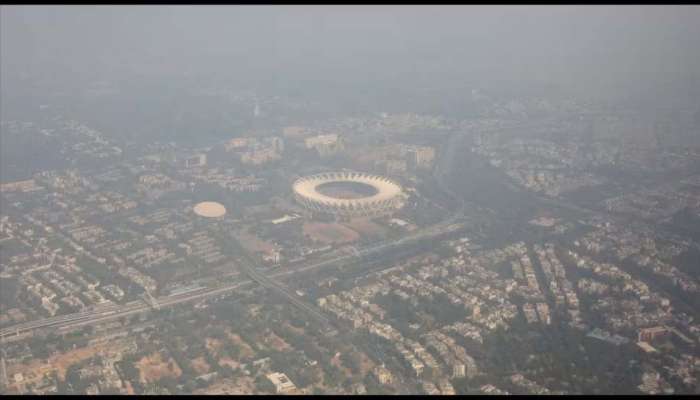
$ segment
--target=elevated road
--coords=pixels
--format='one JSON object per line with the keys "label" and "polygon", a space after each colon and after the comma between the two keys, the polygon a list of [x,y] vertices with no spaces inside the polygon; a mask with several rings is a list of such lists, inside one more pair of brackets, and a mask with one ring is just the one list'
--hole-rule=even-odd
{"label": "elevated road", "polygon": [[[235,248],[236,252],[242,259],[239,265],[242,270],[252,279],[264,287],[275,290],[282,295],[295,306],[306,313],[320,323],[325,334],[336,334],[337,332],[333,326],[332,322],[324,315],[322,311],[313,305],[299,298],[296,294],[291,292],[288,288],[276,281],[270,277],[263,274],[257,269],[255,261],[241,245],[239,242],[234,240],[232,244]],[[299,273],[299,268],[294,272]],[[288,276],[286,275],[278,275],[279,276]]]}
{"label": "elevated road", "polygon": [[329,332],[333,330],[332,323],[322,312],[312,305],[300,299],[297,295],[281,284],[257,271],[255,266],[243,266],[244,271],[255,281],[264,287],[275,290],[281,294],[295,306],[305,312],[316,320],[322,324],[323,329]]}
{"label": "elevated road", "polygon": [[[145,301],[137,300],[121,305],[113,304],[97,307],[91,310],[31,321],[6,328],[0,330],[0,338],[3,338],[28,332],[36,329],[73,327],[104,322],[136,314],[150,311],[153,307]],[[225,294],[231,291],[252,285],[253,281],[246,280],[217,288],[204,289],[174,296],[163,296],[156,300],[161,308]]]}
{"label": "elevated road", "polygon": [[[86,311],[31,321],[5,328],[0,330],[0,340],[36,330],[49,328],[56,329],[67,329],[85,325],[96,324],[150,311],[156,305],[160,309],[188,302],[192,302],[223,295],[245,287],[250,287],[256,283],[276,290],[283,295],[293,304],[306,312],[320,322],[326,329],[330,329],[330,320],[316,307],[303,301],[277,281],[328,267],[347,265],[366,258],[389,253],[398,248],[420,242],[434,240],[446,234],[456,232],[466,226],[462,221],[465,202],[447,187],[443,179],[455,157],[456,141],[462,139],[457,135],[453,135],[447,148],[447,153],[441,160],[435,171],[435,175],[441,187],[449,196],[459,200],[462,206],[461,210],[443,222],[421,230],[413,234],[394,241],[384,242],[355,251],[354,254],[342,256],[309,265],[276,272],[266,276],[255,267],[255,263],[241,247],[239,254],[243,259],[240,266],[251,279],[240,281],[236,283],[213,288],[204,288],[186,293],[155,298],[148,295],[148,301],[138,300],[121,305],[113,304],[97,307]],[[234,241],[234,245],[240,247],[238,243]],[[402,252],[396,255],[402,257]]]}
{"label": "elevated road", "polygon": [[[287,293],[285,296],[312,315],[316,315],[321,322],[325,317],[322,313],[301,300],[275,281],[312,272],[316,270],[339,265],[346,265],[368,257],[390,252],[401,246],[406,246],[419,241],[432,240],[445,234],[454,232],[464,227],[463,223],[458,223],[458,217],[452,217],[447,221],[425,229],[419,232],[394,241],[382,243],[358,250],[355,254],[342,256],[297,268],[276,272],[267,276],[253,268],[249,267],[246,271],[251,278],[231,284],[213,288],[203,288],[193,291],[177,295],[162,296],[155,299],[161,309],[183,303],[197,301],[212,297],[225,295],[235,290],[253,286],[255,282]],[[90,310],[31,321],[8,327],[0,330],[0,338],[4,338],[46,328],[71,328],[84,325],[95,324],[150,311],[153,305],[141,300],[136,300],[122,305],[112,304],[96,307]]]}

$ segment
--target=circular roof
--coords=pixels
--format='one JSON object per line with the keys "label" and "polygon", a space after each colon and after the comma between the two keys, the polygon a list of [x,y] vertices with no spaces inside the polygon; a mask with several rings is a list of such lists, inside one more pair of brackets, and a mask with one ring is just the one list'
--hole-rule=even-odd
{"label": "circular roof", "polygon": [[221,204],[217,202],[201,202],[194,206],[193,210],[197,215],[210,218],[220,217],[225,215],[226,211],[225,207]]}
{"label": "circular roof", "polygon": [[[389,200],[395,197],[401,193],[401,187],[393,181],[385,177],[360,173],[346,172],[340,172],[336,173],[324,173],[298,179],[293,185],[293,190],[300,196],[322,203],[335,205],[339,206],[343,205],[347,206],[351,204],[356,205],[362,205]],[[373,187],[376,191],[373,195],[359,198],[347,199],[329,196],[318,191],[318,187],[325,184],[334,182],[351,182],[363,184]]]}

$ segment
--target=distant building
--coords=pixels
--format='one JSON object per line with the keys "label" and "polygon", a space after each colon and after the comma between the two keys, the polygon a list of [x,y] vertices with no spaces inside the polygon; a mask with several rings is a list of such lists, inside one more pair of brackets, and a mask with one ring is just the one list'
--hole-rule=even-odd
{"label": "distant building", "polygon": [[198,154],[193,156],[186,159],[185,160],[185,167],[189,168],[192,167],[201,167],[206,165],[207,161],[207,159],[206,154],[201,153],[203,154]]}
{"label": "distant building", "polygon": [[253,116],[257,118],[258,117],[260,117],[262,112],[261,109],[258,99],[256,98],[253,112]]}
{"label": "distant building", "polygon": [[260,165],[279,159],[280,155],[271,147],[265,148],[242,153],[240,157],[240,161],[244,164]]}
{"label": "distant building", "polygon": [[15,191],[24,192],[30,192],[40,190],[43,188],[36,185],[34,179],[28,179],[30,180],[19,181],[10,183],[0,184],[0,192],[17,192]]}
{"label": "distant building", "polygon": [[254,142],[254,138],[242,137],[238,137],[240,138],[235,138],[228,141],[224,145],[226,151],[230,151],[238,149],[243,149],[249,146]]}
{"label": "distant building", "polygon": [[282,133],[284,137],[289,138],[305,136],[307,133],[308,135],[308,129],[304,128],[305,127],[293,126],[288,126],[283,128]]}
{"label": "distant building", "polygon": [[551,317],[549,311],[549,306],[545,303],[536,303],[536,308],[539,318],[541,322],[547,325],[551,325]]}
{"label": "distant building", "polygon": [[629,343],[629,339],[626,338],[619,335],[611,335],[610,333],[599,328],[596,328],[589,332],[586,336],[613,344],[617,346]]}
{"label": "distant building", "polygon": [[306,138],[304,142],[307,149],[314,149],[323,157],[330,156],[336,154],[344,149],[344,144],[342,139],[336,134],[327,134],[325,135],[320,135]]}
{"label": "distant building", "polygon": [[276,393],[279,394],[289,393],[295,390],[296,388],[295,384],[283,373],[271,373],[266,376],[275,387]]}
{"label": "distant building", "polygon": [[454,362],[452,365],[452,377],[454,378],[458,378],[465,377],[466,375],[466,365],[463,363],[458,362]]}
{"label": "distant building", "polygon": [[428,169],[432,167],[435,156],[435,148],[428,146],[407,146],[404,150],[407,160],[408,164],[413,168],[422,169]]}
{"label": "distant building", "polygon": [[265,262],[270,263],[274,265],[279,264],[281,260],[281,253],[277,250],[270,250],[272,251],[265,252],[262,257]]}
{"label": "distant building", "polygon": [[648,343],[643,341],[639,341],[638,343],[637,341],[637,346],[647,353],[654,353],[658,352],[657,349],[652,346]]}
{"label": "distant building", "polygon": [[393,377],[391,373],[387,368],[382,365],[374,368],[373,373],[377,379],[381,384],[389,384],[393,381]]}
{"label": "distant building", "polygon": [[670,330],[667,327],[659,326],[655,327],[640,329],[638,336],[638,342],[651,342],[657,339],[661,338],[666,337],[670,334]]}
{"label": "distant building", "polygon": [[304,141],[306,149],[310,149],[315,148],[320,145],[329,145],[337,143],[338,139],[338,134],[327,134],[325,135],[319,135],[307,138]]}
{"label": "distant building", "polygon": [[279,154],[283,153],[284,149],[284,140],[280,137],[275,136],[275,137],[270,138],[270,142],[274,151],[278,153]]}
{"label": "distant building", "polygon": [[510,394],[510,393],[494,386],[495,385],[489,384],[487,384],[480,387],[481,392],[488,395],[506,395]]}

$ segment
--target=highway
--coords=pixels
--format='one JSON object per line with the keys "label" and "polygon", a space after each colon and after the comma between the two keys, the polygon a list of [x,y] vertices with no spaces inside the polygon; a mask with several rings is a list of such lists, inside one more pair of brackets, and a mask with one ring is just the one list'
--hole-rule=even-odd
{"label": "highway", "polygon": [[[283,285],[273,279],[273,275],[278,278],[286,275],[282,275],[282,271],[267,277],[256,267],[256,262],[250,255],[246,249],[236,240],[232,240],[231,245],[237,257],[238,265],[242,271],[247,274],[250,278],[264,287],[275,290],[281,294],[286,298],[294,305],[321,323],[324,331],[329,333],[334,330],[331,321],[317,307],[302,300]],[[291,271],[298,273],[300,269],[295,269]]]}
{"label": "highway", "polygon": [[[449,196],[461,201],[462,209],[443,222],[421,230],[413,234],[394,241],[382,242],[373,246],[364,248],[351,255],[345,255],[306,266],[276,272],[266,276],[255,267],[255,263],[237,241],[233,241],[234,246],[239,247],[239,262],[243,270],[252,280],[243,280],[236,283],[214,288],[203,288],[185,293],[160,297],[155,300],[158,309],[187,302],[191,302],[226,294],[232,291],[257,283],[269,288],[275,289],[282,294],[296,306],[305,311],[322,323],[325,328],[331,327],[330,320],[316,307],[303,301],[277,281],[295,275],[333,266],[350,264],[369,256],[375,256],[415,242],[431,240],[443,235],[464,228],[465,224],[459,222],[463,217],[465,203],[448,188],[443,179],[456,154],[456,140],[461,140],[461,135],[454,134],[450,139],[446,155],[436,167],[435,174],[441,187]],[[112,304],[96,307],[90,310],[31,321],[0,329],[0,340],[15,335],[46,328],[63,329],[99,323],[149,311],[154,307],[145,300],[136,300],[122,305]]]}
{"label": "highway", "polygon": [[331,322],[319,308],[304,301],[276,280],[312,270],[345,263],[354,262],[367,256],[379,254],[385,251],[392,250],[413,242],[426,239],[454,231],[464,226],[454,223],[457,217],[453,217],[448,220],[429,228],[422,232],[405,237],[395,241],[383,243],[358,251],[352,255],[343,256],[330,260],[295,269],[275,273],[268,276],[261,273],[256,267],[255,262],[238,242],[233,241],[238,250],[237,254],[241,255],[244,259],[239,265],[251,278],[265,287],[274,289],[283,295],[293,304],[320,322],[326,331],[330,332],[334,330]]}
{"label": "highway", "polygon": [[[305,266],[276,272],[266,276],[253,267],[244,268],[252,279],[239,281],[235,283],[214,288],[204,288],[176,295],[162,296],[156,299],[160,308],[191,302],[226,294],[235,290],[250,286],[257,282],[265,286],[275,288],[281,291],[298,306],[316,316],[320,320],[327,319],[322,313],[306,303],[302,302],[298,297],[291,293],[275,280],[283,280],[291,276],[337,265],[342,265],[351,263],[368,256],[377,255],[414,242],[428,240],[463,228],[465,224],[457,223],[459,216],[455,216],[446,221],[395,241],[381,243],[376,245],[359,250],[356,254],[342,256]],[[17,335],[38,329],[52,328],[59,329],[99,323],[149,311],[153,308],[146,302],[142,300],[136,300],[122,305],[112,304],[96,307],[90,310],[30,321],[5,328],[0,330],[0,338],[5,338],[13,335]]]}
{"label": "highway", "polygon": [[[6,328],[0,330],[0,338],[23,333],[31,330],[51,327],[55,328],[79,326],[89,324],[98,323],[147,311],[152,307],[145,302],[138,299],[122,305],[112,304],[103,306],[99,306],[91,310],[53,317],[31,321]],[[230,291],[251,285],[254,281],[247,280],[218,288],[204,289],[174,296],[164,296],[157,299],[160,307],[169,306],[224,294]]]}
{"label": "highway", "polygon": [[331,321],[318,309],[314,306],[302,300],[293,293],[287,288],[269,277],[265,276],[252,265],[246,265],[242,267],[251,278],[263,286],[278,291],[294,305],[321,323],[324,330],[329,331],[333,330]]}

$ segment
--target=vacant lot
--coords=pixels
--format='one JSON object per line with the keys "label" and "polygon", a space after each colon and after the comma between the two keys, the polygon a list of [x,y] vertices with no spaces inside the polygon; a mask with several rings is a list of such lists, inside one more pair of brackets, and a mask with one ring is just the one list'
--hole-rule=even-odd
{"label": "vacant lot", "polygon": [[175,361],[171,358],[164,359],[163,355],[159,351],[143,358],[139,361],[136,365],[140,372],[140,382],[147,383],[155,382],[167,376],[177,378],[182,375],[182,371]]}
{"label": "vacant lot", "polygon": [[207,337],[205,340],[207,350],[214,356],[218,356],[220,350],[223,346],[223,344],[221,340],[214,338]]}
{"label": "vacant lot", "polygon": [[237,236],[237,238],[240,242],[242,246],[250,252],[254,253],[263,252],[270,252],[275,250],[275,246],[268,242],[262,240],[256,236],[250,234],[246,232],[240,232]]}
{"label": "vacant lot", "polygon": [[239,359],[246,359],[251,358],[255,356],[255,351],[251,348],[249,344],[247,343],[237,334],[229,332],[228,336],[232,343],[240,348]]}
{"label": "vacant lot", "polygon": [[312,239],[327,244],[337,244],[348,243],[356,241],[359,237],[358,233],[352,229],[340,224],[334,223],[308,222],[304,223],[302,228],[304,235],[308,235]]}
{"label": "vacant lot", "polygon": [[239,395],[247,395],[254,394],[255,390],[255,383],[253,378],[249,377],[240,377],[238,378],[221,380],[215,383],[206,388],[194,390],[193,394],[220,395],[230,394]]}
{"label": "vacant lot", "polygon": [[359,353],[361,360],[361,375],[363,376],[370,372],[375,366],[374,362],[363,352]]}
{"label": "vacant lot", "polygon": [[284,352],[291,351],[292,347],[288,343],[278,336],[273,332],[271,332],[266,336],[264,341],[266,345],[270,346],[276,350]]}
{"label": "vacant lot", "polygon": [[382,238],[386,235],[387,229],[374,222],[370,219],[366,218],[359,218],[343,224],[346,226],[357,232],[364,237],[373,237]]}
{"label": "vacant lot", "polygon": [[191,361],[191,365],[197,374],[202,375],[208,373],[210,370],[210,366],[204,358],[205,357],[201,356],[196,358]]}
{"label": "vacant lot", "polygon": [[23,377],[23,382],[27,384],[39,381],[45,374],[56,371],[60,380],[65,380],[65,375],[68,367],[74,364],[88,359],[96,355],[104,349],[104,345],[96,345],[72,350],[50,356],[47,363],[40,359],[34,359],[28,364],[19,363],[7,365],[7,376],[12,377],[17,373],[21,373]]}
{"label": "vacant lot", "polygon": [[240,363],[236,361],[229,357],[223,357],[218,360],[218,364],[222,367],[227,366],[233,369],[234,370],[238,369],[240,365]]}

